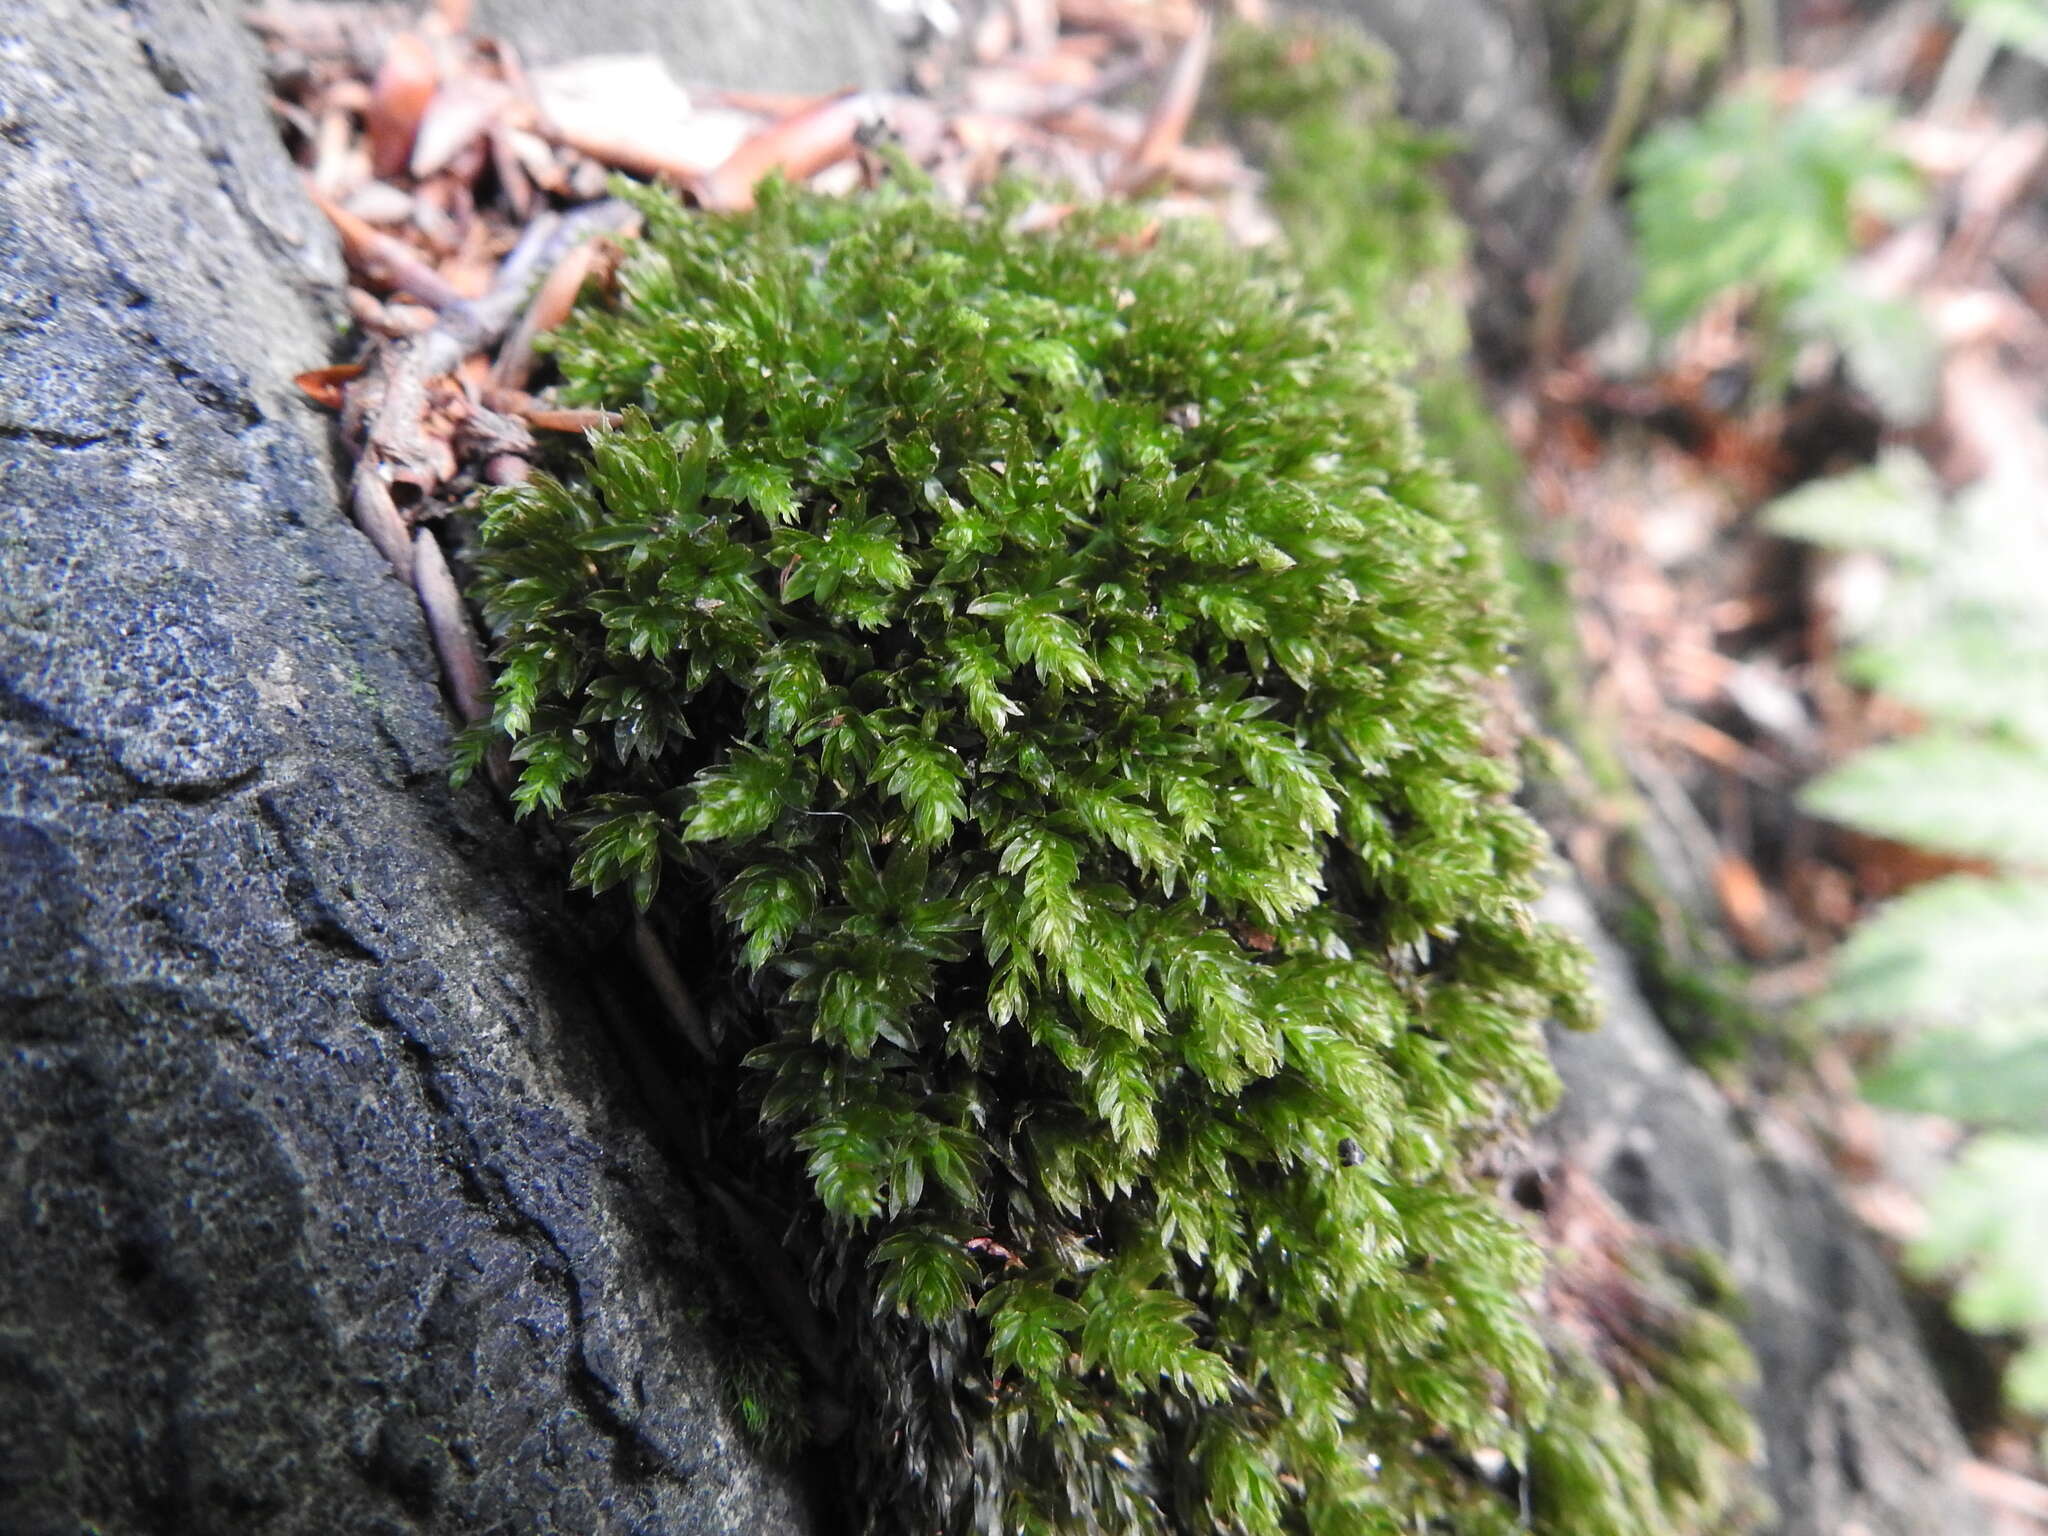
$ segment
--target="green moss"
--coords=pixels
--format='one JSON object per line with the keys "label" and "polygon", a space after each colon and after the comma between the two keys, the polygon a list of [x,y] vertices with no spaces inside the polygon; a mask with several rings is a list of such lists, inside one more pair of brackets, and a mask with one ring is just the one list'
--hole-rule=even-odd
{"label": "green moss", "polygon": [[[1515,774],[1482,728],[1481,685],[1506,659],[1506,612],[1484,513],[1422,453],[1411,397],[1393,378],[1456,342],[1422,269],[1447,251],[1423,142],[1399,136],[1396,153],[1353,154],[1397,238],[1329,219],[1310,265],[1346,298],[1317,303],[1274,268],[1183,230],[1138,255],[1119,214],[1081,215],[1053,235],[1010,234],[1015,197],[965,218],[902,186],[849,205],[771,192],[753,216],[711,220],[643,195],[650,229],[610,303],[584,312],[559,346],[568,401],[626,411],[625,427],[487,507],[479,592],[500,642],[496,713],[468,753],[512,740],[521,809],[554,815],[575,835],[577,884],[628,891],[678,950],[722,1046],[692,1085],[705,1149],[787,1229],[843,1354],[828,1389],[851,1408],[846,1460],[864,1527],[876,1531],[1503,1531],[1521,1529],[1524,1496],[1544,1531],[1708,1530],[1710,1460],[1675,1459],[1668,1445],[1732,1448],[1720,1377],[1693,1408],[1678,1385],[1701,1351],[1677,1336],[1667,1372],[1623,1380],[1531,1311],[1542,1256],[1472,1170],[1506,1121],[1552,1093],[1537,1022],[1584,1007],[1575,954],[1527,918],[1542,842],[1509,801]],[[1275,191],[1305,195],[1362,130],[1359,52],[1310,93],[1313,150],[1271,118]],[[770,1434],[802,1409],[791,1367],[777,1363],[732,1381],[739,1416]],[[1569,1474],[1585,1436],[1604,1437],[1613,1476]]]}
{"label": "green moss", "polygon": [[1290,261],[1317,288],[1348,303],[1354,322],[1382,354],[1399,358],[1406,373],[1460,378],[1468,334],[1453,280],[1465,251],[1463,229],[1446,204],[1434,173],[1450,143],[1404,123],[1393,111],[1393,65],[1386,52],[1355,28],[1297,22],[1278,29],[1236,25],[1224,32],[1211,92],[1232,138],[1248,146],[1265,177],[1264,199],[1284,228]]}
{"label": "green moss", "polygon": [[[1352,26],[1298,21],[1277,29],[1236,26],[1226,32],[1216,68],[1216,95],[1231,135],[1252,147],[1265,178],[1264,200],[1283,229],[1287,258],[1314,288],[1341,301],[1378,351],[1391,357],[1414,395],[1425,445],[1477,493],[1488,528],[1517,531],[1524,468],[1471,371],[1460,279],[1467,259],[1465,233],[1436,176],[1450,142],[1409,125],[1394,112],[1393,62],[1375,42]],[[1570,652],[1569,601],[1560,585],[1545,584],[1515,538],[1505,549],[1511,588],[1524,600],[1523,663],[1533,642],[1546,674]],[[1544,602],[1543,612],[1529,612],[1532,598]]]}
{"label": "green moss", "polygon": [[[1566,821],[1602,806],[1637,804],[1633,783],[1587,700],[1566,574],[1526,521],[1522,466],[1470,368],[1459,293],[1464,233],[1432,172],[1445,147],[1392,115],[1392,65],[1368,37],[1342,24],[1296,23],[1276,33],[1243,28],[1227,36],[1218,77],[1235,136],[1255,147],[1268,174],[1266,194],[1294,259],[1318,287],[1341,296],[1377,341],[1401,348],[1427,446],[1477,489],[1486,522],[1506,535],[1504,565],[1524,623],[1518,671],[1557,738],[1531,737],[1524,745],[1539,800],[1576,799]],[[1550,1331],[1559,1382],[1549,1417],[1532,1437],[1526,1483],[1535,1528],[1585,1536],[1602,1531],[1724,1532],[1745,1529],[1761,1516],[1751,1468],[1756,1434],[1740,1399],[1753,1367],[1733,1325],[1734,1293],[1702,1254],[1683,1263],[1642,1241],[1614,1236],[1604,1315],[1636,1320],[1604,1335]],[[1622,864],[1604,893],[1660,1015],[1696,1057],[1725,1065],[1759,1038],[1764,1026],[1744,999],[1740,970],[1699,926],[1675,911],[1631,829],[1621,830]],[[1558,1237],[1550,1279],[1554,1291],[1581,1270],[1581,1259]]]}
{"label": "green moss", "polygon": [[1751,1472],[1758,1436],[1741,1399],[1755,1369],[1735,1325],[1739,1304],[1732,1278],[1710,1255],[1658,1246],[1640,1234],[1585,1175],[1566,1169],[1551,1181],[1545,1211],[1554,1254],[1545,1297],[1558,1383],[1551,1416],[1532,1438],[1527,1497],[1536,1529],[1586,1536],[1632,1536],[1638,1532],[1734,1533],[1753,1530],[1769,1513]]}
{"label": "green moss", "polygon": [[1400,372],[1414,392],[1425,446],[1477,490],[1487,527],[1502,536],[1502,563],[1522,621],[1516,662],[1523,687],[1552,735],[1527,742],[1538,805],[1560,805],[1554,823],[1625,814],[1611,878],[1595,890],[1609,924],[1628,943],[1659,1016],[1694,1061],[1726,1068],[1775,1031],[1745,999],[1745,973],[1718,932],[1674,900],[1641,844],[1640,824],[1648,815],[1614,743],[1616,729],[1588,699],[1566,570],[1526,512],[1521,462],[1471,370],[1460,293],[1465,235],[1434,173],[1448,145],[1394,116],[1392,62],[1368,36],[1342,24],[1297,22],[1280,29],[1233,28],[1218,58],[1217,92],[1233,135],[1253,145],[1267,176],[1266,199],[1283,229],[1290,258],[1320,290],[1339,296],[1381,349],[1401,358]]}
{"label": "green moss", "polygon": [[726,1406],[753,1443],[771,1456],[785,1457],[810,1438],[810,1416],[801,1370],[786,1350],[769,1338],[747,1336],[730,1340],[719,1352]]}
{"label": "green moss", "polygon": [[1527,918],[1542,844],[1510,802],[1512,767],[1485,748],[1476,683],[1503,662],[1503,603],[1467,498],[1420,455],[1407,400],[1351,329],[1268,270],[1189,232],[1126,256],[1113,214],[1020,238],[1001,205],[969,218],[901,188],[849,205],[772,192],[751,217],[714,221],[646,196],[649,231],[610,308],[584,314],[559,348],[568,399],[630,412],[570,476],[494,495],[483,528],[481,597],[500,639],[495,731],[514,741],[520,806],[561,815],[577,833],[579,884],[627,888],[674,935],[720,947],[696,979],[729,1032],[715,1095],[756,1115],[757,1161],[805,1199],[795,1238],[846,1349],[858,1496],[875,1530],[1404,1530],[1433,1517],[1476,1530],[1512,1514],[1469,1455],[1519,1448],[1548,1395],[1547,1359],[1524,1301],[1540,1257],[1466,1168],[1503,1113],[1551,1094],[1537,1024],[1582,1005],[1574,953]]}
{"label": "green moss", "polygon": [[352,660],[335,668],[337,674],[350,695],[365,705],[376,706],[381,702],[381,696],[358,663]]}

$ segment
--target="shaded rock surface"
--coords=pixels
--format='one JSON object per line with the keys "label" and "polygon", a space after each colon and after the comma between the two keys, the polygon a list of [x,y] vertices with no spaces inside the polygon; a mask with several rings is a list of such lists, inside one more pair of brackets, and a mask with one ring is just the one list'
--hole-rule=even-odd
{"label": "shaded rock surface", "polygon": [[448,725],[414,601],[340,512],[327,423],[295,398],[290,375],[328,360],[339,263],[277,144],[252,50],[228,8],[199,0],[49,1],[0,10],[0,1234],[0,1530],[18,1536],[81,1532],[785,1532],[806,1527],[796,1491],[747,1452],[720,1410],[720,1380],[700,1318],[708,1258],[542,896],[547,886],[487,796],[446,791]]}
{"label": "shaded rock surface", "polygon": [[[1524,36],[1506,0],[1286,0],[1290,9],[1348,16],[1383,42],[1399,63],[1402,110],[1417,121],[1451,137],[1454,197],[1471,228],[1474,258],[1486,278],[1471,316],[1475,341],[1494,365],[1512,367],[1524,359],[1537,292],[1589,157],[1551,99],[1546,72],[1531,61],[1536,39]],[[1598,211],[1586,234],[1566,319],[1567,341],[1588,346],[1630,314],[1638,276],[1626,231],[1611,207]]]}
{"label": "shaded rock surface", "polygon": [[1540,1140],[1597,1177],[1630,1215],[1666,1238],[1723,1256],[1741,1288],[1747,1313],[1742,1329],[1758,1361],[1760,1379],[1754,1403],[1767,1451],[1766,1479],[1783,1536],[1964,1536],[1987,1529],[1985,1517],[1956,1480],[1967,1449],[1927,1362],[1892,1271],[1833,1190],[1827,1172],[1792,1134],[1739,1125],[1719,1091],[1682,1060],[1632,984],[1626,960],[1600,929],[1584,894],[1562,883],[1547,896],[1545,916],[1577,934],[1594,951],[1604,1020],[1591,1034],[1553,1033],[1552,1046],[1566,1093]]}

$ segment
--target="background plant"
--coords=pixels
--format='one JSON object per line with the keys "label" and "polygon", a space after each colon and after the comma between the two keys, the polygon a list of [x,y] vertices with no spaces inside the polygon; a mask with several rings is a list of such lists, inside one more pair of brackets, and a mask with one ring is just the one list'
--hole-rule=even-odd
{"label": "background plant", "polygon": [[2048,1182],[2048,821],[2048,546],[2034,485],[1988,481],[1945,500],[1928,468],[1911,452],[1895,449],[1875,468],[1806,487],[1776,504],[1768,518],[1776,531],[1880,563],[1889,580],[1865,610],[1843,615],[1855,647],[1844,663],[1849,675],[1910,706],[1927,720],[1926,732],[1867,750],[1811,784],[1803,798],[1811,811],[1857,829],[1986,866],[1921,885],[1867,919],[1841,948],[1822,1014],[1833,1023],[1894,1030],[1897,1048],[1863,1086],[1877,1104],[1953,1117],[1978,1133],[1928,1200],[1929,1228],[1912,1255],[1925,1270],[1961,1272],[1956,1315],[1971,1328],[2021,1333],[2026,1343],[2006,1380],[2019,1405],[2048,1412],[2048,1225],[2038,1193]]}
{"label": "background plant", "polygon": [[1780,395],[1789,382],[1796,346],[1817,339],[1839,350],[1851,378],[1893,420],[1918,421],[1931,406],[1933,341],[1915,307],[1871,292],[1853,273],[1861,220],[1893,220],[1917,207],[1920,186],[1905,160],[1886,143],[1893,112],[1882,102],[1831,92],[1782,106],[1762,83],[1753,83],[1722,95],[1698,118],[1670,122],[1650,132],[1629,156],[1630,202],[1644,267],[1643,306],[1654,328],[1668,336],[1698,316],[1709,303],[1732,293],[1745,296],[1764,347],[1761,380],[1766,397]]}

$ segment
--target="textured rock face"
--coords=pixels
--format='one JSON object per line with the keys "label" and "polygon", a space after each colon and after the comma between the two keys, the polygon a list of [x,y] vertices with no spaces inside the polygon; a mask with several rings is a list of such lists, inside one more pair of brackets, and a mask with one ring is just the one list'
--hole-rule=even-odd
{"label": "textured rock face", "polygon": [[[1543,71],[1531,66],[1530,39],[1518,34],[1516,0],[1282,0],[1292,8],[1346,15],[1384,42],[1398,63],[1403,111],[1422,124],[1448,133],[1458,149],[1452,160],[1454,197],[1471,228],[1474,256],[1486,279],[1471,309],[1474,339],[1492,361],[1511,366],[1525,356],[1537,282],[1545,271],[1577,189],[1585,157],[1549,95]],[[1589,344],[1629,313],[1637,283],[1633,257],[1621,220],[1603,208],[1587,228],[1565,324],[1573,345]]]}
{"label": "textured rock face", "polygon": [[1553,1035],[1553,1053],[1567,1089],[1560,1109],[1543,1130],[1544,1144],[1594,1174],[1631,1215],[1668,1239],[1719,1254],[1729,1263],[1747,1304],[1744,1330],[1761,1372],[1755,1404],[1768,1455],[1767,1478],[1782,1536],[1965,1536],[1986,1529],[1985,1515],[1963,1492],[1955,1476],[1967,1451],[1924,1357],[1894,1277],[1808,1152],[1792,1136],[1744,1135],[1720,1095],[1681,1059],[1629,980],[1626,961],[1601,931],[1580,891],[1562,884],[1548,896],[1545,916],[1580,935],[1595,952],[1604,1023],[1589,1035]]}
{"label": "textured rock face", "polygon": [[804,1528],[794,1491],[748,1456],[718,1408],[719,1382],[696,1313],[709,1264],[537,891],[544,888],[487,797],[445,792],[446,720],[414,603],[339,510],[326,422],[294,399],[289,375],[327,360],[337,263],[274,140],[251,51],[227,9],[181,0],[119,6],[54,1],[0,10],[0,1238],[0,1531],[57,1532],[757,1532]]}

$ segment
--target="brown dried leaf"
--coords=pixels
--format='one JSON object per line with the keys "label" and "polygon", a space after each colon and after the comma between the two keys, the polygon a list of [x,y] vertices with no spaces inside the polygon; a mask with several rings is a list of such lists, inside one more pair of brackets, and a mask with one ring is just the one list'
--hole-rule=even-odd
{"label": "brown dried leaf", "polygon": [[970,56],[979,64],[992,64],[1010,54],[1017,41],[1017,31],[1014,18],[1007,8],[995,7],[985,11],[971,33]]}
{"label": "brown dried leaf", "polygon": [[1762,881],[1751,861],[1731,852],[1723,852],[1714,869],[1714,884],[1724,914],[1743,950],[1754,959],[1767,958],[1777,947],[1771,904]]}
{"label": "brown dried leaf", "polygon": [[561,143],[633,174],[665,177],[689,185],[727,160],[755,127],[754,115],[725,108],[701,108],[654,55],[637,54],[594,57],[533,72],[530,80],[546,131]]}
{"label": "brown dried leaf", "polygon": [[462,301],[463,295],[405,243],[378,230],[334,202],[315,187],[308,194],[340,234],[346,258],[353,269],[392,288],[404,290],[437,309],[446,309]]}
{"label": "brown dried leaf", "polygon": [[482,138],[493,125],[508,118],[518,105],[511,89],[500,82],[476,76],[467,76],[448,81],[433,97],[419,123],[410,156],[410,172],[416,178],[427,178],[447,168],[461,152]]}
{"label": "brown dried leaf", "polygon": [[583,285],[607,249],[602,239],[589,239],[568,250],[535,292],[533,299],[502,348],[492,373],[492,381],[501,388],[522,389],[532,372],[534,339],[560,325],[568,316]]}
{"label": "brown dried leaf", "polygon": [[351,508],[355,522],[381,552],[401,579],[409,583],[413,580],[414,553],[410,532],[374,462],[366,457],[358,465],[352,481]]}
{"label": "brown dried leaf", "polygon": [[413,573],[415,590],[442,666],[444,680],[460,719],[471,725],[489,715],[490,680],[482,649],[463,608],[461,596],[439,544],[429,528],[416,529],[413,544]]}
{"label": "brown dried leaf", "polygon": [[361,376],[365,366],[360,363],[350,363],[303,371],[294,377],[294,384],[310,401],[324,409],[337,410],[342,406],[344,392],[341,386]]}
{"label": "brown dried leaf", "polygon": [[337,197],[368,178],[369,163],[354,142],[354,130],[348,113],[330,104],[322,112],[311,147],[310,181],[324,196]]}
{"label": "brown dried leaf", "polygon": [[854,154],[858,147],[858,133],[876,116],[880,101],[869,93],[851,91],[826,99],[749,137],[715,170],[699,179],[694,189],[702,205],[715,211],[737,212],[752,208],[755,187],[770,174],[778,171],[793,180],[802,180]]}
{"label": "brown dried leaf", "polygon": [[[1708,761],[1763,786],[1783,785],[1786,773],[1776,762],[1705,721],[1678,711],[1664,711],[1656,718],[1660,732],[1674,742]],[[1658,697],[1653,690],[1641,703],[1647,709],[1655,706]]]}
{"label": "brown dried leaf", "polygon": [[584,433],[596,428],[619,428],[625,419],[617,413],[602,410],[534,408],[522,413],[523,419],[534,429],[570,433]]}
{"label": "brown dried leaf", "polygon": [[1939,854],[1842,828],[1832,830],[1835,843],[1851,864],[1859,888],[1869,900],[1884,900],[1931,881],[1959,873],[1990,875],[1994,868],[1989,862]]}
{"label": "brown dried leaf", "polygon": [[1178,39],[1189,35],[1209,19],[1199,0],[1057,0],[1056,9],[1063,24],[1076,30],[1105,32],[1116,36],[1146,40],[1161,36]]}
{"label": "brown dried leaf", "polygon": [[389,179],[406,170],[416,135],[439,84],[440,70],[431,46],[416,32],[402,32],[391,39],[373,82],[367,117],[373,172],[380,179]]}
{"label": "brown dried leaf", "polygon": [[1942,418],[1949,431],[1950,460],[1942,466],[1952,482],[1998,478],[2014,484],[2038,484],[2048,477],[2048,435],[2039,413],[2039,391],[2032,382],[2018,379],[1998,360],[1995,336],[1981,344],[1957,346],[1945,360],[1942,373]]}
{"label": "brown dried leaf", "polygon": [[493,124],[487,134],[493,170],[499,181],[502,193],[511,206],[513,216],[521,225],[531,217],[535,201],[534,185],[511,141],[510,130],[500,124]]}
{"label": "brown dried leaf", "polygon": [[372,225],[391,226],[407,224],[410,220],[415,205],[412,195],[386,182],[371,180],[357,187],[345,200],[344,205],[350,213]]}
{"label": "brown dried leaf", "polygon": [[719,107],[748,114],[758,119],[778,119],[795,115],[816,106],[823,99],[815,93],[805,93],[727,88],[708,88],[698,92],[702,105]]}
{"label": "brown dried leaf", "polygon": [[568,179],[555,151],[544,138],[534,132],[522,129],[506,129],[501,136],[517,158],[521,168],[537,187],[554,195],[564,195],[568,188]]}

